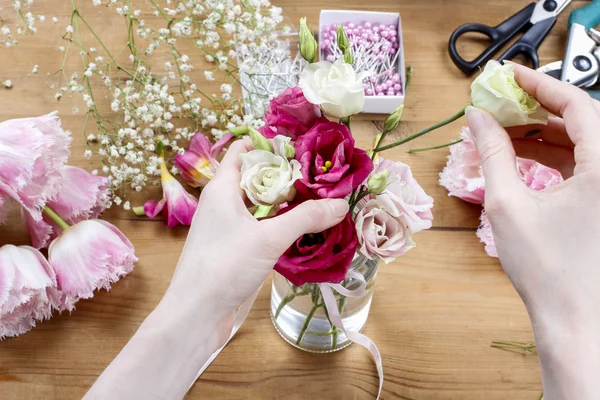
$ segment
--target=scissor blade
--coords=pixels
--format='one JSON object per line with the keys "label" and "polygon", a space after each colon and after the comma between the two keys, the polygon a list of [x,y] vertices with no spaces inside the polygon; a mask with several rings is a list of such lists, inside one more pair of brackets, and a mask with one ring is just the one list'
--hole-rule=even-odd
{"label": "scissor blade", "polygon": [[540,0],[537,4],[530,21],[532,24],[536,24],[549,18],[556,17],[570,4],[572,0]]}
{"label": "scissor blade", "polygon": [[537,71],[541,72],[553,77],[554,78],[560,80],[562,71],[563,62],[561,61],[558,61],[551,63],[544,66],[540,67]]}

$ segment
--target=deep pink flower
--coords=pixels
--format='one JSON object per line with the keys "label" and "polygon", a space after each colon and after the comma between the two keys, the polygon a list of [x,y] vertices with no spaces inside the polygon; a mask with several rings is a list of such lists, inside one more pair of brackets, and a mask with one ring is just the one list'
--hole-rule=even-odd
{"label": "deep pink flower", "polygon": [[34,248],[27,246],[4,245],[0,250],[0,339],[20,335],[35,327],[37,321],[41,321],[50,318],[54,309],[62,310],[61,295],[57,289],[56,275],[44,257]]}
{"label": "deep pink flower", "polygon": [[364,150],[355,148],[355,142],[348,128],[344,125],[322,118],[305,134],[299,137],[295,144],[296,153],[295,157],[301,164],[302,179],[296,181],[296,186],[300,195],[306,198],[343,198],[364,182],[374,167],[370,158]]}
{"label": "deep pink flower", "polygon": [[433,217],[432,211],[434,199],[428,195],[413,176],[411,169],[408,165],[401,162],[396,162],[379,157],[378,163],[374,172],[377,173],[388,169],[388,185],[381,195],[376,196],[377,200],[394,216],[403,220],[412,233],[431,228]]}
{"label": "deep pink flower", "polygon": [[[344,280],[351,264],[358,244],[358,240],[355,225],[349,213],[341,223],[323,232],[303,235],[280,257],[274,269],[298,287],[306,283],[339,283]],[[279,215],[290,210],[293,206],[282,209]]]}
{"label": "deep pink flower", "polygon": [[[559,171],[545,166],[533,160],[517,158],[517,168],[523,181],[530,189],[538,191],[565,182]],[[481,242],[485,244],[485,250],[490,257],[498,257],[498,253],[495,244],[491,225],[484,209],[481,215],[481,225],[477,231],[477,235]]]}
{"label": "deep pink flower", "polygon": [[265,115],[265,126],[259,128],[260,133],[269,138],[273,138],[277,135],[283,135],[291,138],[295,140],[300,136],[304,134],[311,129],[321,115],[320,109],[318,105],[312,104],[306,99],[300,87],[287,88],[282,94],[271,101],[268,109]]}
{"label": "deep pink flower", "polygon": [[[80,168],[71,166],[64,166],[60,172],[61,179],[59,192],[53,199],[48,201],[47,205],[69,224],[74,224],[83,220],[97,218],[108,206],[108,178],[94,175]],[[28,231],[32,240],[32,245],[38,249],[47,247],[50,241],[60,234],[60,228],[44,214],[42,219],[35,221],[27,211],[23,209],[23,216]]]}
{"label": "deep pink flower", "polygon": [[170,229],[178,224],[186,225],[190,225],[198,205],[198,200],[184,189],[180,182],[175,179],[169,172],[163,158],[161,162],[161,181],[163,189],[163,197],[160,201],[152,200],[146,201],[144,205],[144,212],[148,217],[153,218],[162,212],[163,218],[166,222]]}
{"label": "deep pink flower", "polygon": [[68,148],[71,141],[70,134],[62,129],[55,112],[44,116],[33,118],[14,119],[0,123],[0,191],[19,202],[26,210],[30,212],[35,220],[41,219],[41,210],[47,201],[57,194],[60,183],[60,171],[67,159],[69,154]]}
{"label": "deep pink flower", "polygon": [[450,153],[447,164],[440,174],[440,185],[444,187],[448,190],[448,195],[457,197],[465,201],[476,204],[483,204],[484,200],[485,184],[481,169],[481,162],[469,128],[465,127],[460,133],[460,137],[463,141],[457,144],[450,146]]}
{"label": "deep pink flower", "polygon": [[232,134],[226,134],[218,141],[214,144],[211,144],[207,137],[198,131],[192,138],[189,144],[189,148],[181,155],[177,154],[174,160],[174,164],[181,172],[182,177],[186,183],[192,187],[204,187],[213,177],[215,172],[219,165],[218,157],[227,143],[232,138]]}
{"label": "deep pink flower", "polygon": [[51,243],[48,252],[48,261],[56,273],[58,288],[65,295],[65,301],[73,303],[81,298],[91,298],[95,289],[110,289],[111,283],[115,282],[132,271],[135,263],[138,259],[135,255],[133,246],[120,230],[106,221],[98,220],[87,220],[78,223],[63,231],[61,235]]}

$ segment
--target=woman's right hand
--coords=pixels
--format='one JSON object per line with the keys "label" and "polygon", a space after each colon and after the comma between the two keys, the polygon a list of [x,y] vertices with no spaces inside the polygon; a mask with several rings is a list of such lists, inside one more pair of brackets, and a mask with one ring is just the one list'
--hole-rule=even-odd
{"label": "woman's right hand", "polygon": [[[517,82],[548,110],[561,118],[553,117],[537,136],[525,139],[523,129],[513,129],[510,135],[486,112],[475,109],[468,111],[467,118],[481,157],[486,184],[485,207],[490,220],[501,263],[525,304],[533,325],[541,363],[545,399],[600,399],[600,104],[581,90],[519,65],[514,65]],[[533,159],[561,171],[567,180],[562,184],[537,192],[527,188],[521,180],[516,169],[516,153],[520,156]]]}

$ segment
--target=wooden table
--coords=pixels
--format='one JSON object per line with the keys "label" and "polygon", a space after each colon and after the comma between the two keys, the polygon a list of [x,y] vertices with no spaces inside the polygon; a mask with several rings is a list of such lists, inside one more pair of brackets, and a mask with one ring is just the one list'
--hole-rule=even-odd
{"label": "wooden table", "polygon": [[[540,399],[541,387],[537,358],[491,349],[490,342],[496,339],[528,341],[533,337],[526,311],[496,259],[487,257],[475,234],[481,208],[448,197],[446,191],[438,185],[438,175],[444,165],[447,149],[410,155],[403,146],[388,153],[386,157],[410,163],[419,181],[435,199],[433,228],[416,236],[418,247],[393,264],[382,267],[366,332],[377,344],[383,356],[385,379],[382,399]],[[58,315],[25,335],[0,342],[0,399],[79,399],[120,350],[160,299],[166,288],[186,236],[186,228],[166,229],[162,222],[139,219],[123,211],[111,210],[105,217],[124,231],[135,245],[140,261],[132,274],[116,284],[111,292],[99,292],[94,299],[80,301],[72,315]],[[248,399],[373,399],[377,389],[377,375],[369,354],[357,345],[335,354],[317,355],[297,351],[282,340],[272,326],[269,315],[270,286],[265,285],[245,325],[189,393],[189,398]],[[274,0],[291,22],[305,15],[315,27],[321,8],[399,11],[403,19],[406,61],[414,66],[414,77],[401,126],[392,136],[395,140],[453,114],[469,100],[469,80],[452,65],[446,50],[448,37],[454,28],[467,21],[495,25],[527,4],[529,0],[452,0],[383,0],[367,4],[356,0],[306,1]],[[72,114],[68,98],[56,104],[53,90],[46,88],[47,73],[57,70],[61,56],[56,50],[71,10],[69,2],[38,0],[36,10],[48,18],[38,35],[26,38],[13,50],[0,49],[0,80],[11,79],[14,86],[12,90],[0,89],[0,119],[39,115],[58,109],[65,126],[74,133],[71,163],[92,170],[95,164],[82,157],[85,141],[81,131],[84,117]],[[94,9],[88,0],[79,2],[79,8],[103,26],[103,34],[110,44],[123,44],[124,40],[112,18],[115,14],[103,7]],[[541,49],[542,64],[560,59],[566,42],[566,11]],[[447,143],[456,137],[463,120],[409,144],[414,147]],[[0,227],[0,243],[27,244],[27,237],[15,214],[8,225]],[[377,130],[368,116],[355,124],[355,135],[361,148],[369,147]],[[54,14],[62,20],[55,27],[49,21]],[[575,0],[570,8],[583,6],[585,1]],[[30,73],[34,64],[39,64],[40,74]],[[10,0],[0,0],[1,7],[10,8]],[[474,55],[475,49],[464,50]]]}

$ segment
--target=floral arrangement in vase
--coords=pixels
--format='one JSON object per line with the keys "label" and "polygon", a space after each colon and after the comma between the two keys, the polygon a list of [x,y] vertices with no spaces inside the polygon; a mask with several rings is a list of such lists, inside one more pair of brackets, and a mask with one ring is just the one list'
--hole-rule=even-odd
{"label": "floral arrangement in vase", "polygon": [[[65,164],[69,156],[70,134],[62,129],[60,121],[54,113],[40,117],[10,120],[0,123],[0,225],[7,223],[9,212],[18,205],[33,246],[16,246],[8,243],[0,248],[0,339],[20,335],[35,327],[36,323],[51,318],[54,311],[73,311],[77,301],[93,297],[95,289],[110,289],[111,285],[132,271],[137,260],[132,244],[118,228],[97,218],[108,206],[108,179]],[[47,249],[47,257],[41,253]]]}

